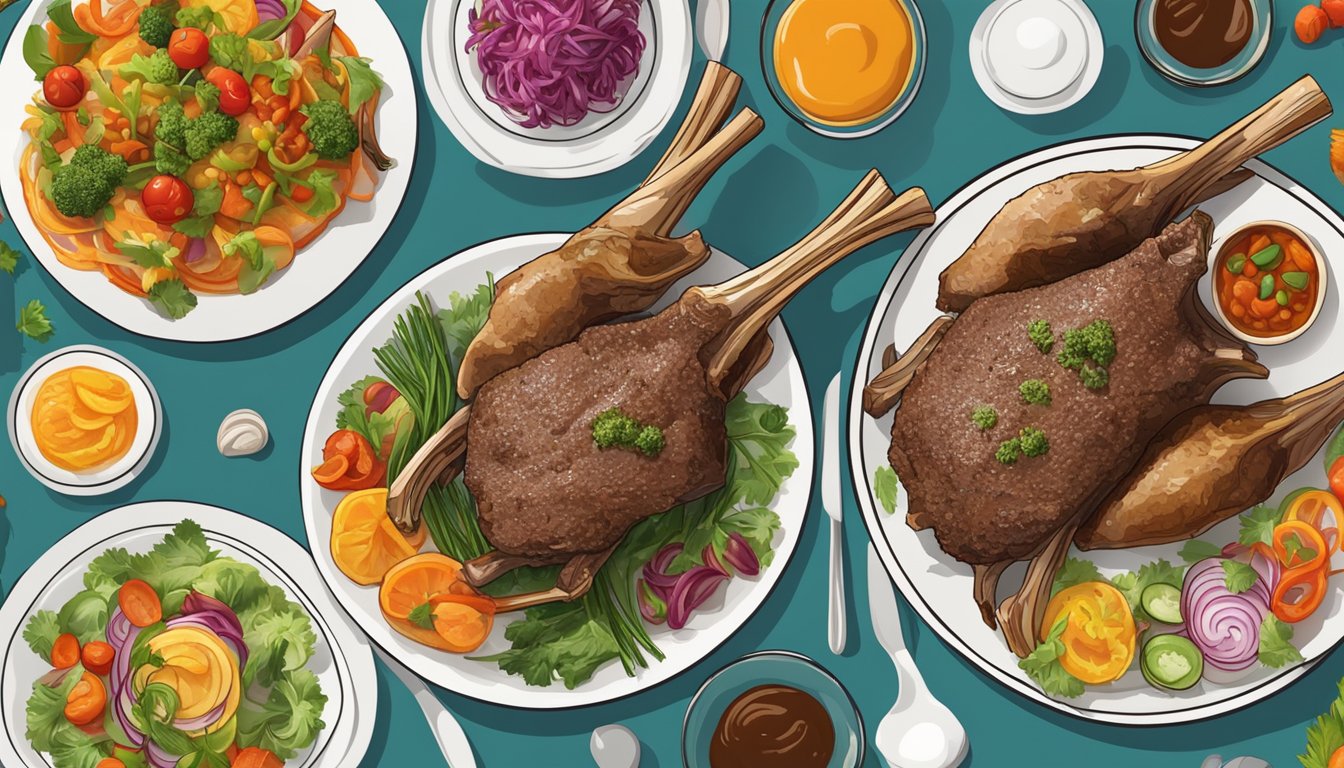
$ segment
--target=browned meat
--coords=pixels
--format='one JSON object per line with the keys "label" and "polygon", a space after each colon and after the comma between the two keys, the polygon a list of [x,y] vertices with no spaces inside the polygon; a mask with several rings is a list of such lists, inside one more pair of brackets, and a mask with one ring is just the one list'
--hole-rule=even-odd
{"label": "browned meat", "polygon": [[[982,299],[957,318],[904,393],[894,421],[890,460],[910,493],[909,524],[918,529],[933,527],[945,552],[967,563],[988,564],[1031,557],[1058,528],[1081,511],[1093,509],[1104,493],[1127,473],[1149,440],[1177,413],[1206,401],[1220,384],[1231,377],[1264,374],[1248,350],[1195,316],[1192,287],[1206,269],[1209,220],[1197,213],[1115,262],[1047,286]],[[1035,319],[1049,320],[1057,335],[1103,318],[1112,324],[1118,352],[1105,390],[1086,390],[1077,375],[1034,347],[1025,329]],[[995,459],[995,447],[1029,425],[1044,430],[1051,444],[1048,454],[1006,466]],[[1021,381],[1038,378],[1048,381],[1054,401],[1049,407],[1025,404],[1017,391]],[[981,433],[969,418],[972,410],[983,403],[998,409],[998,426]]]}
{"label": "browned meat", "polygon": [[1264,401],[1248,406],[1206,406],[1188,411],[1169,424],[1149,447],[1133,472],[1111,492],[1096,513],[1079,529],[1075,541],[1081,549],[1108,549],[1167,543],[1197,536],[1218,523],[1270,497],[1285,477],[1303,467],[1318,451],[1344,417],[1344,373],[1331,380],[1286,398]]}
{"label": "browned meat", "polygon": [[1222,192],[1249,177],[1247,172],[1234,170],[1248,160],[1276,146],[1330,114],[1331,105],[1314,79],[1307,75],[1251,114],[1195,149],[1153,165],[1130,170],[1072,173],[1033,188],[1009,202],[992,218],[968,250],[941,273],[938,307],[945,311],[963,311],[977,298],[1050,283],[1118,258],[1165,227],[1181,210]]}
{"label": "browned meat", "polygon": [[[635,522],[710,491],[723,483],[725,467],[724,399],[708,387],[698,352],[721,328],[674,309],[648,319],[587,329],[577,339],[492,379],[480,389],[469,427],[465,482],[476,498],[483,532],[494,547],[509,553],[533,556],[603,551],[617,542]],[[590,424],[599,413],[613,407],[664,430],[667,446],[656,458],[622,449],[597,449]]]}

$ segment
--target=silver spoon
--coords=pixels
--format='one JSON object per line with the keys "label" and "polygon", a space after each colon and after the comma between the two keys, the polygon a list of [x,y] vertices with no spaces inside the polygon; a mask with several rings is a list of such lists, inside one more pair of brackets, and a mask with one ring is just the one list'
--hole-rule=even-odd
{"label": "silver spoon", "polygon": [[890,656],[897,670],[899,690],[896,702],[877,727],[875,743],[886,763],[893,768],[951,768],[960,764],[965,757],[968,742],[964,728],[952,712],[931,694],[905,645],[897,603],[888,575],[876,551],[870,547],[868,555],[868,586],[870,609],[877,639]]}
{"label": "silver spoon", "polygon": [[592,733],[590,740],[590,750],[598,768],[638,768],[640,761],[640,742],[631,730],[621,725],[614,724],[597,727]]}

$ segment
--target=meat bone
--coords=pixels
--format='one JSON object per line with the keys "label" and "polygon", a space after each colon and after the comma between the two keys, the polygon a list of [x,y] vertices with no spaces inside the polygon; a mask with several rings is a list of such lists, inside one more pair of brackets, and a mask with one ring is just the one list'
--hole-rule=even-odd
{"label": "meat bone", "polygon": [[[935,216],[922,190],[912,189],[896,197],[877,172],[872,170],[836,210],[802,240],[768,262],[714,286],[698,286],[688,289],[676,304],[663,311],[683,311],[713,318],[723,326],[701,351],[708,384],[728,400],[768,361],[768,349],[759,344],[770,324],[791,297],[815,277],[853,251],[876,240],[902,230],[930,224]],[[389,492],[388,513],[403,531],[419,523],[418,512],[430,483],[450,479],[461,470],[466,451],[470,408],[461,409],[410,461]],[[598,570],[613,550],[597,553],[584,553],[568,558],[554,588],[496,599],[497,610],[514,610],[560,600],[572,600],[588,591]],[[464,577],[478,586],[520,565],[556,564],[558,558],[537,559],[512,556],[506,553],[489,553],[464,565]]]}
{"label": "meat bone", "polygon": [[1332,379],[1285,398],[1266,400],[1248,406],[1208,405],[1187,411],[1166,427],[1141,458],[1136,469],[1106,498],[1097,512],[1080,529],[1075,540],[1081,549],[1107,549],[1162,544],[1196,537],[1221,521],[1269,498],[1285,477],[1302,468],[1318,451],[1344,417],[1344,372]]}

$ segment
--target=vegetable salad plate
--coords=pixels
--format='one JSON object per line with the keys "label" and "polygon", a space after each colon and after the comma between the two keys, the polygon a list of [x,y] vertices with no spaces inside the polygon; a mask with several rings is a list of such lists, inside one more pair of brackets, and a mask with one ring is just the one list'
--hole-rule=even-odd
{"label": "vegetable salad plate", "polygon": [[[1050,612],[1096,599],[1117,622],[1098,636],[1127,637],[1131,656],[1120,653],[1105,679],[1081,681],[1090,671],[1066,664],[1071,623],[1046,618],[1042,642],[1025,660],[1011,652],[1003,634],[987,625],[973,595],[973,568],[945,553],[931,528],[917,531],[907,524],[910,491],[889,464],[894,412],[875,418],[864,411],[865,386],[899,354],[904,356],[938,317],[939,275],[963,254],[1000,209],[1025,191],[1068,173],[1144,167],[1197,145],[1188,139],[1162,135],[1120,135],[1062,144],[1011,160],[969,183],[939,208],[937,224],[916,237],[886,282],[865,334],[850,402],[849,429],[852,470],[865,523],[886,568],[907,599],[945,642],[988,675],[1027,698],[1079,718],[1126,725],[1166,725],[1214,717],[1262,701],[1301,677],[1344,638],[1344,614],[1339,591],[1297,586],[1303,600],[1293,603],[1293,576],[1309,559],[1326,579],[1337,534],[1310,511],[1339,509],[1325,471],[1344,446],[1336,431],[1344,413],[1329,387],[1319,435],[1335,439],[1297,452],[1304,462],[1259,506],[1244,505],[1192,539],[1091,551],[1070,547],[1050,589]],[[1284,267],[1278,253],[1303,247],[1324,255],[1319,282],[1334,284],[1344,246],[1344,223],[1323,201],[1266,163],[1247,162],[1253,177],[1195,206],[1212,220],[1209,271],[1198,278],[1196,297],[1212,318],[1225,271],[1275,280],[1282,270],[1311,267],[1306,249]],[[1291,344],[1262,340],[1251,348],[1269,376],[1234,380],[1218,389],[1211,402],[1235,406],[1292,396],[1340,374],[1337,350],[1344,340],[1337,293],[1324,292],[1315,321]],[[1028,466],[1049,448],[1027,429],[998,448],[995,408],[967,405],[967,426],[993,437],[981,442],[1004,467]],[[1087,378],[1113,359],[1118,366],[1133,342],[1116,331],[1109,355],[1098,350],[1074,378],[1055,378],[1053,404],[1043,381],[1023,382],[1019,396],[1034,408],[1060,407],[1063,387],[1077,384],[1093,391],[1107,384]],[[1091,331],[1065,332],[1042,321],[1020,331],[1034,345],[1025,361],[1050,375],[1056,360],[1067,370],[1066,355],[1097,340]],[[1262,246],[1249,240],[1264,221],[1283,222],[1301,234]],[[1022,583],[1025,562],[1009,566],[987,604],[997,606]],[[1272,307],[1290,317],[1295,307],[1310,312],[1308,293]],[[1272,470],[1248,461],[1238,471],[1262,477]],[[1004,415],[1029,406],[1000,402]],[[1197,214],[1184,225],[1187,229],[1205,220]],[[1272,303],[1277,285],[1266,286]],[[1158,493],[1175,494],[1179,483]]]}
{"label": "vegetable salad plate", "polygon": [[0,761],[9,766],[81,766],[114,756],[130,765],[173,766],[190,755],[205,765],[228,763],[227,755],[251,750],[259,764],[267,752],[286,766],[357,766],[373,735],[378,686],[370,647],[337,607],[303,548],[279,531],[231,511],[191,502],[153,501],[118,508],[98,516],[59,541],[24,573],[0,609],[0,624],[10,638],[0,661],[0,682],[4,699]]}
{"label": "vegetable salad plate", "polygon": [[[413,672],[453,692],[493,703],[528,709],[555,709],[600,703],[646,690],[692,667],[719,647],[753,615],[777,584],[797,545],[806,512],[812,466],[810,411],[800,366],[781,322],[768,326],[775,347],[772,358],[726,409],[730,479],[722,489],[635,524],[598,571],[591,591],[573,600],[510,606],[508,597],[555,585],[557,568],[525,567],[508,573],[477,591],[459,579],[463,562],[474,561],[489,547],[477,526],[475,502],[461,477],[428,490],[418,533],[403,537],[389,519],[385,473],[443,425],[454,406],[414,424],[435,389],[452,390],[463,351],[484,324],[494,298],[493,281],[567,241],[567,234],[528,234],[479,244],[425,271],[389,298],[347,338],[321,382],[305,429],[301,491],[306,528],[319,569],[338,598],[373,641]],[[593,422],[594,441],[631,439],[628,450],[659,451],[664,435],[651,425],[639,425],[611,409]],[[675,284],[650,311],[665,308],[689,286],[711,283],[742,272],[742,265],[716,250],[705,264]]]}
{"label": "vegetable salad plate", "polygon": [[403,200],[415,156],[417,111],[408,59],[388,18],[373,0],[226,0],[188,0],[172,11],[133,2],[101,3],[84,0],[39,0],[30,4],[11,35],[1,61],[0,119],[14,138],[8,171],[0,175],[0,190],[30,251],[66,291],[100,316],[136,334],[179,341],[216,342],[251,337],[290,322],[326,299],[357,269],[387,231]]}
{"label": "vegetable salad plate", "polygon": [[[545,0],[490,0],[484,4],[465,0],[430,0],[426,7],[422,46],[429,102],[457,140],[481,162],[513,173],[548,178],[571,178],[595,175],[624,165],[645,149],[672,118],[685,86],[691,60],[692,38],[688,4],[671,0],[613,0],[575,4],[566,11]],[[517,22],[533,14],[561,16],[579,12],[582,17],[549,20],[544,27],[556,35],[574,35],[574,41],[530,39],[532,25]],[[571,84],[555,103],[537,103],[534,84],[564,78]],[[542,57],[543,50],[559,50],[559,55]],[[594,46],[610,47],[602,52],[581,49]]]}

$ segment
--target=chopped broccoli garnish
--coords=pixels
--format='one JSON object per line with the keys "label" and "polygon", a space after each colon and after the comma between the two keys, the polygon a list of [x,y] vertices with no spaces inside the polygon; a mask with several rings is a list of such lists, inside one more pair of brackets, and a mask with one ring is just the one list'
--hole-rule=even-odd
{"label": "chopped broccoli garnish", "polygon": [[647,456],[657,456],[665,446],[665,438],[661,429],[652,425],[646,425],[640,431],[634,442],[634,447]]}
{"label": "chopped broccoli garnish", "polygon": [[1021,446],[1018,438],[1014,438],[1001,443],[995,453],[995,458],[1001,463],[1005,465],[1011,465],[1016,463],[1021,453]]}
{"label": "chopped broccoli garnish", "polygon": [[153,156],[156,171],[160,174],[183,176],[191,164],[191,160],[175,147],[165,142],[160,141],[155,143]]}
{"label": "chopped broccoli garnish", "polygon": [[314,150],[321,159],[338,160],[347,157],[358,147],[359,141],[358,131],[347,109],[340,102],[329,100],[319,100],[303,107],[301,111],[308,117],[301,128],[312,143]]}
{"label": "chopped broccoli garnish", "polygon": [[1029,457],[1037,457],[1043,455],[1049,451],[1049,442],[1044,432],[1036,427],[1027,426],[1020,430],[1018,440],[1022,453]]}
{"label": "chopped broccoli garnish", "polygon": [[220,89],[213,84],[202,80],[194,85],[195,97],[201,109],[202,113],[218,111],[220,93]]}
{"label": "chopped broccoli garnish", "polygon": [[1106,368],[1101,367],[1090,364],[1086,364],[1077,371],[1083,384],[1086,388],[1096,390],[1106,387],[1109,381],[1109,375]]}
{"label": "chopped broccoli garnish", "polygon": [[980,405],[973,409],[970,418],[973,423],[982,431],[990,429],[997,425],[998,417],[997,411],[992,406],[986,405]]}
{"label": "chopped broccoli garnish", "polygon": [[138,54],[134,54],[130,62],[122,66],[119,71],[123,78],[139,77],[149,83],[164,85],[177,84],[179,77],[179,70],[169,55],[166,49],[160,48],[148,57]]}
{"label": "chopped broccoli garnish", "polygon": [[166,142],[180,148],[185,145],[186,138],[185,134],[188,121],[181,105],[174,101],[166,101],[156,110],[157,120],[154,130],[155,138],[159,141]]}
{"label": "chopped broccoli garnish", "polygon": [[139,27],[139,35],[146,43],[157,48],[165,48],[168,43],[175,26],[166,11],[157,6],[147,6],[141,10],[138,21]]}
{"label": "chopped broccoli garnish", "polygon": [[126,176],[127,164],[123,158],[106,151],[95,145],[82,145],[73,154],[69,163],[57,169],[52,177],[51,196],[54,204],[63,215],[77,217],[92,217],[103,209]]}
{"label": "chopped broccoli garnish", "polygon": [[635,449],[648,456],[657,456],[665,446],[665,437],[661,429],[653,425],[643,425],[616,406],[597,414],[591,425],[592,433],[595,445],[600,449],[612,447],[622,447]]}
{"label": "chopped broccoli garnish", "polygon": [[202,159],[222,144],[235,139],[238,131],[238,121],[234,118],[218,112],[209,112],[189,121],[185,129],[185,149],[187,154],[193,161]]}
{"label": "chopped broccoli garnish", "polygon": [[1049,384],[1041,379],[1029,379],[1019,384],[1019,392],[1023,400],[1028,404],[1049,406],[1052,400]]}
{"label": "chopped broccoli garnish", "polygon": [[1029,323],[1027,327],[1028,336],[1032,342],[1038,349],[1043,354],[1051,352],[1054,342],[1054,336],[1050,325],[1048,321],[1041,319],[1037,319]]}

